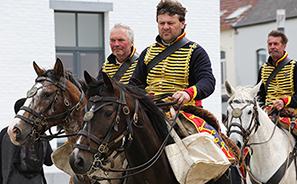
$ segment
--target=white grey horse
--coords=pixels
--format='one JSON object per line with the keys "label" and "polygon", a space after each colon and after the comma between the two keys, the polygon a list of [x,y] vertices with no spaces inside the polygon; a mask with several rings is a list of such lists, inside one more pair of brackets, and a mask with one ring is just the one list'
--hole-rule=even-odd
{"label": "white grey horse", "polygon": [[294,159],[288,159],[288,163],[286,158],[294,158],[293,154],[289,154],[292,152],[295,145],[295,140],[292,135],[289,135],[288,131],[275,125],[268,116],[266,112],[262,110],[257,101],[256,96],[261,84],[261,82],[252,88],[243,87],[233,88],[227,80],[225,83],[226,90],[230,98],[228,101],[228,105],[227,109],[228,119],[227,124],[229,136],[242,150],[244,147],[248,147],[250,155],[250,160],[247,165],[248,165],[246,182],[251,184],[253,179],[255,183],[270,183],[297,184]]}

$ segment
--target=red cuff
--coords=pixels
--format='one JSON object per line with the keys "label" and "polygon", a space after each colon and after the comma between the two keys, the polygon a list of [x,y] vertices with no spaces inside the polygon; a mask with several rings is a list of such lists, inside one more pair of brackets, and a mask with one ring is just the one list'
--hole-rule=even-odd
{"label": "red cuff", "polygon": [[291,97],[285,97],[280,99],[284,102],[284,105],[285,107],[290,103],[291,99]]}
{"label": "red cuff", "polygon": [[197,91],[196,86],[192,86],[192,87],[182,90],[186,92],[190,95],[191,100],[193,100],[197,95]]}

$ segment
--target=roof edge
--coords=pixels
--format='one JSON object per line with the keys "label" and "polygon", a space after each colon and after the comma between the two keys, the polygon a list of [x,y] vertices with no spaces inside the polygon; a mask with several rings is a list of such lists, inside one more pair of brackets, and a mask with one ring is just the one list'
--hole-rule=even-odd
{"label": "roof edge", "polygon": [[[276,22],[276,19],[271,19],[273,20],[267,20],[259,22],[257,22],[246,24],[241,25],[237,26],[236,25],[232,25],[232,28],[238,28],[251,26],[256,25],[268,23],[272,22]],[[294,16],[286,17],[286,20],[289,19],[297,18],[297,15]]]}

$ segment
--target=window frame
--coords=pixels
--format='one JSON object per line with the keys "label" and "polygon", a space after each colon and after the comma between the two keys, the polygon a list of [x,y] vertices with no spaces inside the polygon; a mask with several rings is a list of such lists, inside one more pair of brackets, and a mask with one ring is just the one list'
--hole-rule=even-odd
{"label": "window frame", "polygon": [[[265,48],[261,48],[257,50],[256,51],[256,60],[257,64],[256,62],[257,71],[259,71],[262,66],[266,61],[267,57],[267,50]],[[259,61],[260,63],[260,56],[262,56],[260,55],[265,56],[265,60],[263,62],[262,61],[260,65]],[[264,52],[262,54],[259,54],[259,52]],[[263,54],[264,53],[266,54]]]}
{"label": "window frame", "polygon": [[56,50],[56,55],[59,53],[72,53],[73,55],[73,62],[74,70],[73,72],[76,77],[81,78],[82,69],[81,64],[81,59],[80,54],[83,53],[98,53],[99,55],[99,65],[98,72],[105,60],[104,55],[105,50],[104,48],[105,42],[103,38],[103,43],[102,47],[82,47],[78,46],[78,14],[82,13],[83,14],[101,14],[102,19],[101,22],[102,30],[101,37],[104,38],[104,33],[105,29],[104,24],[104,13],[100,12],[88,12],[68,11],[61,11],[59,10],[54,12],[55,14],[56,12],[63,13],[74,13],[75,15],[75,40],[76,38],[75,46],[55,46]]}

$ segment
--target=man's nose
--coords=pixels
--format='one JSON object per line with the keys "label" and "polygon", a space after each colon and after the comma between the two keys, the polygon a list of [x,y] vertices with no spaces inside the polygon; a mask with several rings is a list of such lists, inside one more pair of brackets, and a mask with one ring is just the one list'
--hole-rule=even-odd
{"label": "man's nose", "polygon": [[170,29],[169,25],[166,23],[165,22],[164,29],[166,30]]}
{"label": "man's nose", "polygon": [[119,46],[119,44],[120,46],[119,41],[116,40],[115,42],[115,46]]}

